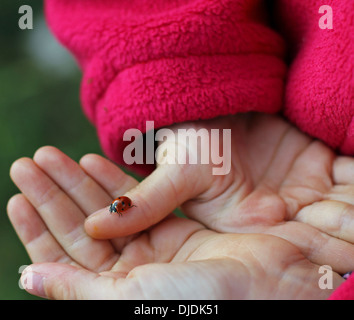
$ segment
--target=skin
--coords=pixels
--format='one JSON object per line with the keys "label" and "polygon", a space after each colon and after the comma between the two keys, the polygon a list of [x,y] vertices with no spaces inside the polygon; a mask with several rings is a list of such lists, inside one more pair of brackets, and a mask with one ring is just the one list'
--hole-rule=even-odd
{"label": "skin", "polygon": [[[134,215],[127,215],[124,224],[112,223],[112,217],[106,215],[106,208],[99,210],[86,221],[85,228],[89,235],[98,239],[108,239],[128,235],[145,229],[159,222],[177,207],[181,206],[185,215],[218,232],[237,233],[263,233],[278,236],[296,245],[306,257],[319,264],[328,264],[338,271],[344,273],[354,268],[353,233],[353,200],[354,162],[352,158],[336,156],[330,149],[320,142],[310,138],[279,117],[260,114],[248,114],[177,125],[171,128],[175,131],[181,128],[232,129],[231,171],[228,175],[220,176],[212,175],[213,164],[205,165],[161,165],[149,176],[126,194],[140,210],[134,210]],[[167,150],[174,145],[166,141]]]}
{"label": "skin", "polygon": [[[106,159],[96,155],[86,155],[78,164],[53,147],[45,147],[38,150],[32,159],[22,158],[13,164],[10,175],[22,193],[11,198],[8,204],[9,217],[34,263],[30,270],[34,280],[34,287],[28,292],[53,299],[87,299],[91,298],[136,299],[186,299],[190,298],[223,299],[310,299],[327,298],[332,290],[321,290],[318,285],[320,265],[327,264],[333,268],[334,288],[344,281],[339,274],[353,269],[354,254],[352,224],[353,216],[352,203],[354,166],[351,158],[337,157],[324,145],[305,136],[278,117],[253,115],[216,119],[212,121],[198,122],[198,126],[206,128],[221,128],[232,127],[232,168],[228,176],[213,176],[209,165],[162,165],[140,184]],[[107,214],[111,199],[121,195],[128,195],[137,206],[121,217]],[[180,204],[189,219],[173,217],[170,212]],[[160,199],[151,206],[151,199]],[[185,126],[199,128],[193,123]]]}

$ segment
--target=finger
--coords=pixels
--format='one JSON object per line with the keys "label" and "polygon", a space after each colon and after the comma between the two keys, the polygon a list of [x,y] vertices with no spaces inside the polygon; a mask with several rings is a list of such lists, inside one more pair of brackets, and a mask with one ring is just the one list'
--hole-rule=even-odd
{"label": "finger", "polygon": [[132,208],[121,216],[114,214],[109,214],[108,208],[103,208],[86,219],[85,228],[89,235],[98,239],[105,239],[126,236],[144,230],[160,221],[186,200],[201,192],[204,187],[202,179],[198,179],[200,175],[194,168],[199,168],[199,166],[164,165],[159,167],[149,176],[134,188],[130,190],[124,195],[129,197],[137,207]]}
{"label": "finger", "polygon": [[[241,262],[235,262],[230,265],[229,261],[220,259],[208,261],[195,261],[186,263],[164,264],[149,264],[135,268],[125,279],[117,277],[103,276],[77,267],[59,263],[49,263],[35,264],[26,268],[21,277],[22,286],[30,293],[45,298],[61,300],[115,299],[196,299],[218,299],[243,298],[247,291],[244,287],[248,287],[250,280],[245,275],[249,275]],[[231,274],[231,268],[234,275],[232,281],[234,289],[231,293],[230,278],[226,276]]]}
{"label": "finger", "polygon": [[353,205],[354,205],[354,185],[352,184],[350,185],[336,185],[332,188],[330,192],[325,195],[324,198],[326,200],[334,200],[347,203]]}
{"label": "finger", "polygon": [[[115,165],[109,161],[97,155],[85,155],[80,162],[81,166],[59,150],[53,147],[43,147],[36,152],[34,159],[41,168],[52,179],[65,191],[82,210],[86,216],[111,203],[113,198],[127,191],[138,183],[135,179],[126,174]],[[127,238],[111,239],[111,243],[119,253],[125,245],[131,239]]]}
{"label": "finger", "polygon": [[50,146],[46,146],[39,149],[34,156],[34,162],[73,200],[86,216],[107,205],[111,200],[110,195],[97,183],[88,175],[83,171],[79,164],[74,161],[58,149]]}
{"label": "finger", "polygon": [[335,184],[354,184],[354,160],[352,157],[340,156],[341,157],[337,157],[333,164],[333,179]]}
{"label": "finger", "polygon": [[296,220],[306,223],[332,236],[349,242],[354,243],[354,206],[347,203],[333,200],[331,201],[325,201],[317,202],[300,210],[296,217]]}
{"label": "finger", "polygon": [[101,268],[110,268],[117,258],[114,250],[109,242],[96,241],[87,235],[83,227],[85,216],[83,212],[77,206],[43,171],[39,169],[31,159],[23,158],[15,162],[11,167],[10,174],[15,183],[37,211],[51,233],[71,258],[80,264],[90,269],[97,270],[101,270]]}
{"label": "finger", "polygon": [[[113,198],[122,195],[139,184],[134,178],[129,176],[112,162],[98,155],[90,154],[85,156],[80,160],[80,164],[87,174],[88,174],[106,190]],[[189,220],[178,218],[171,214],[171,217],[167,217],[164,221],[149,232],[149,236],[145,236],[152,241],[148,244],[149,249],[155,248],[152,242],[157,243],[162,243],[169,246],[172,242],[175,247],[179,242],[176,238],[170,239],[172,233],[178,233],[178,239],[183,239],[183,233],[188,239],[191,229],[203,227],[199,223]],[[131,266],[131,262],[127,263],[127,256],[136,257],[136,254],[129,255],[132,249],[135,253],[141,251],[147,252],[146,246],[141,245],[141,241],[144,236],[137,239],[139,235],[135,234],[136,235],[120,238],[113,239],[113,243],[118,244],[119,251],[124,247],[126,248],[120,257],[117,265],[113,268],[123,264]],[[164,251],[160,248],[156,249],[157,252],[171,254],[175,251],[170,247]],[[163,239],[156,240],[154,235],[163,235]],[[129,244],[129,248],[125,246],[134,238],[135,239],[134,244]],[[168,230],[171,231],[167,233],[163,230]],[[106,214],[110,215],[107,209]],[[140,249],[144,246],[144,250]],[[143,256],[142,252],[139,256]]]}
{"label": "finger", "polygon": [[317,265],[330,265],[334,271],[341,274],[345,274],[349,271],[354,270],[354,247],[351,243],[332,237],[310,225],[297,221],[289,221],[289,222],[266,228],[263,232],[285,239],[295,245],[308,260]]}
{"label": "finger", "polygon": [[7,206],[7,210],[9,218],[14,227],[16,232],[26,249],[31,259],[34,263],[48,261],[53,261],[67,263],[73,263],[72,259],[65,252],[46,227],[43,221],[38,215],[36,211],[26,198],[21,193],[12,197],[9,201]]}
{"label": "finger", "polygon": [[98,274],[79,267],[60,263],[42,263],[28,266],[23,272],[21,278],[21,285],[31,294],[44,298],[62,300],[67,300],[112,299],[119,299],[123,297],[122,292],[125,286],[117,286],[114,284],[118,281],[108,277],[103,277]]}
{"label": "finger", "polygon": [[[110,196],[110,201],[101,207],[105,207],[105,214],[110,214],[107,206],[111,203],[112,199],[116,198],[124,194],[138,184],[138,181],[128,175],[116,165],[107,159],[95,154],[87,154],[80,161],[80,165],[86,173],[102,187]],[[109,239],[117,251],[121,252],[126,245],[139,234],[133,234],[125,237],[114,237]]]}
{"label": "finger", "polygon": [[110,196],[110,201],[105,203],[108,205],[111,201],[113,199],[124,194],[124,193],[138,185],[138,181],[132,177],[128,175],[122,170],[118,166],[107,159],[95,154],[88,154],[83,157],[80,161],[80,165],[88,175],[100,185]]}

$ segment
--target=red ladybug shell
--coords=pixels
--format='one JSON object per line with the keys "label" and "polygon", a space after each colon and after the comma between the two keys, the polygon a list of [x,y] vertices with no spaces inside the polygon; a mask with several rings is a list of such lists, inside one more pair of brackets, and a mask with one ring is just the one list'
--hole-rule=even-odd
{"label": "red ladybug shell", "polygon": [[109,208],[110,213],[117,213],[120,215],[127,210],[132,207],[136,207],[136,206],[132,204],[132,200],[124,195],[113,200]]}

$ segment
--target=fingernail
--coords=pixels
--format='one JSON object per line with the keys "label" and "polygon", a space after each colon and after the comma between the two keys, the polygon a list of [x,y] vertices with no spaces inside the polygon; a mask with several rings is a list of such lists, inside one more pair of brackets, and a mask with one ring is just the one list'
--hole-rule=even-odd
{"label": "fingernail", "polygon": [[30,266],[23,271],[20,281],[21,279],[21,284],[24,289],[31,294],[45,298],[46,298],[46,295],[43,284],[44,278],[41,274],[34,272]]}

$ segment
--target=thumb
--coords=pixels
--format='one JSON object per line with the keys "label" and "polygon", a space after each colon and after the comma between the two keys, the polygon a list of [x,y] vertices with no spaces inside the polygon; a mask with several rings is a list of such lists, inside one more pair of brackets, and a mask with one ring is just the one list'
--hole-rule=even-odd
{"label": "thumb", "polygon": [[85,228],[87,233],[92,237],[98,239],[110,239],[130,235],[146,229],[162,220],[183,203],[201,193],[206,189],[207,182],[202,179],[198,165],[180,165],[165,164],[160,166],[149,176],[139,184],[124,195],[131,199],[134,207],[125,212],[121,215],[110,213],[108,207],[101,209],[88,217],[85,222]]}
{"label": "thumb", "polygon": [[176,263],[172,264],[156,263],[139,266],[132,270],[126,278],[116,277],[114,273],[106,272],[112,276],[101,275],[76,266],[60,263],[39,263],[28,266],[23,272],[21,278],[21,283],[24,289],[31,294],[47,299],[58,300],[107,300],[112,299],[116,300],[131,299],[192,299],[196,297],[208,299],[226,299],[234,296],[230,289],[230,275],[237,284],[235,292],[237,298],[242,297],[249,282],[248,278],[249,273],[240,262],[230,263],[231,259],[218,259],[207,261],[191,261],[187,263]]}
{"label": "thumb", "polygon": [[93,299],[119,299],[122,291],[118,285],[117,287],[111,277],[99,276],[98,274],[76,266],[60,263],[39,263],[28,266],[23,272],[20,281],[23,288],[29,293],[43,298],[60,300]]}

